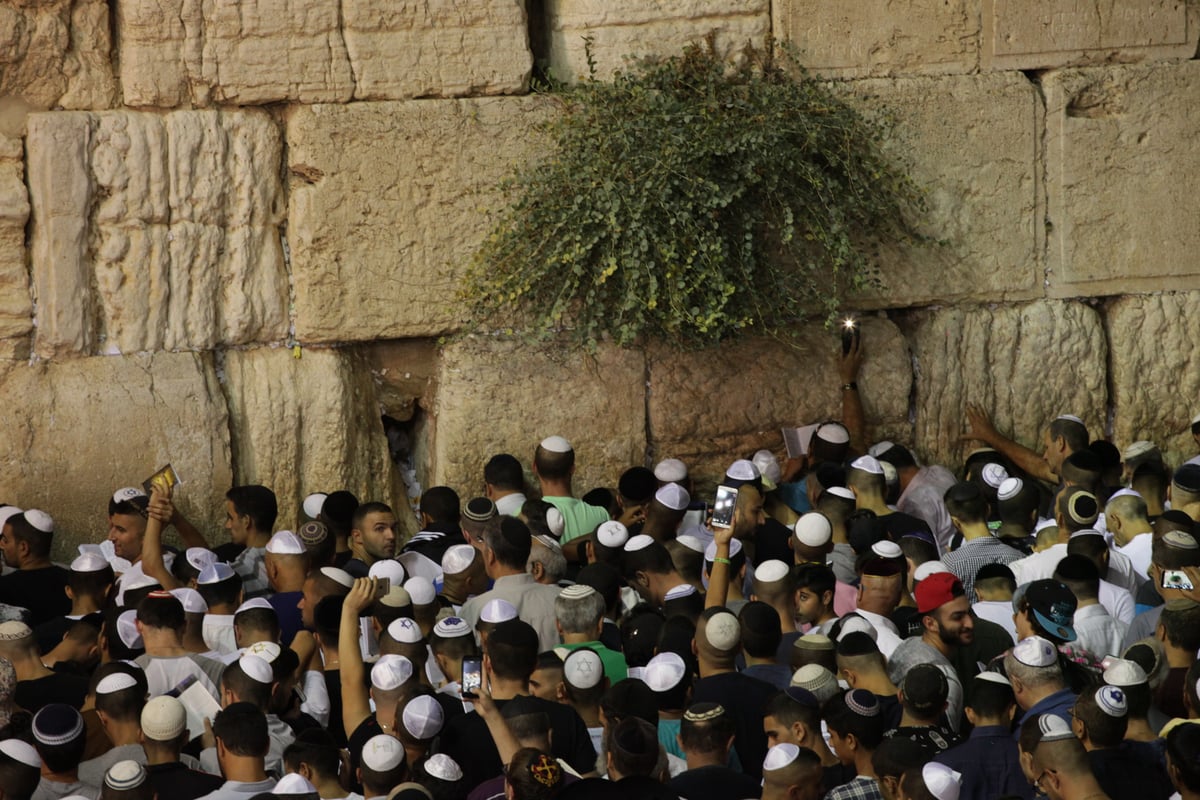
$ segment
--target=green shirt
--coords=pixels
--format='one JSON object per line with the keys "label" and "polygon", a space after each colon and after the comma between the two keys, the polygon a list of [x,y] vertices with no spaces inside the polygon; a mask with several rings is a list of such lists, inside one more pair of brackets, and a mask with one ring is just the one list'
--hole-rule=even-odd
{"label": "green shirt", "polygon": [[591,641],[574,644],[564,644],[560,646],[571,651],[582,648],[589,648],[595,651],[600,658],[604,667],[604,672],[611,685],[626,679],[628,669],[626,660],[623,653],[608,648],[598,641]]}
{"label": "green shirt", "polygon": [[564,544],[572,540],[592,533],[603,523],[609,520],[608,513],[604,508],[588,504],[575,498],[567,497],[543,497],[542,499],[554,506],[562,513],[564,520],[564,532],[559,541]]}

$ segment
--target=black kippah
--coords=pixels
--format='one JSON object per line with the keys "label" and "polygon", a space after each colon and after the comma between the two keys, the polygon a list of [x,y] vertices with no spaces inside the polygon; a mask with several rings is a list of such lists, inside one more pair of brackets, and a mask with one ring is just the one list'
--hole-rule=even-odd
{"label": "black kippah", "polygon": [[516,517],[505,516],[500,525],[500,533],[508,543],[519,549],[531,549],[531,532],[525,523]]}
{"label": "black kippah", "polygon": [[626,470],[621,476],[618,483],[618,491],[624,497],[637,502],[644,502],[650,500],[655,493],[658,484],[653,472],[645,467],[638,466]]}
{"label": "black kippah", "polygon": [[1174,484],[1184,491],[1195,494],[1200,492],[1200,465],[1192,464],[1185,464],[1178,469],[1175,473],[1173,479]]}
{"label": "black kippah", "polygon": [[867,633],[860,631],[852,631],[841,638],[837,645],[837,655],[847,657],[866,655],[880,652],[877,644]]}

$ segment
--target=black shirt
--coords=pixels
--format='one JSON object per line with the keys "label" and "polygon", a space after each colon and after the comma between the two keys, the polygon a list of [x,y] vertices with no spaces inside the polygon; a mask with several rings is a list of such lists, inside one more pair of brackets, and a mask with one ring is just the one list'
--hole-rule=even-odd
{"label": "black shirt", "polygon": [[1092,750],[1087,754],[1094,774],[1100,786],[1110,798],[1140,798],[1144,800],[1167,800],[1175,793],[1164,764],[1159,756],[1159,752],[1152,743],[1124,741],[1116,748]]}
{"label": "black shirt", "polygon": [[692,702],[716,702],[725,708],[726,712],[734,714],[736,726],[735,749],[744,772],[756,779],[761,778],[762,764],[768,748],[762,722],[766,705],[778,692],[772,685],[736,672],[729,672],[702,678],[693,685]]}
{"label": "black shirt", "polygon": [[885,733],[886,738],[906,738],[911,740],[922,747],[930,758],[934,757],[956,745],[960,740],[957,734],[947,728],[940,726],[908,726],[900,727],[890,730]]}
{"label": "black shirt", "polygon": [[411,538],[402,549],[402,553],[415,552],[425,556],[440,565],[445,552],[452,546],[456,544],[463,544],[465,540],[460,526],[456,524],[432,522]]}
{"label": "black shirt", "polygon": [[152,765],[146,766],[147,778],[154,789],[156,796],[168,800],[194,800],[214,791],[222,786],[224,782],[223,777],[190,769],[180,762]]}
{"label": "black shirt", "polygon": [[347,733],[344,729],[342,710],[343,710],[342,693],[340,679],[340,670],[325,670],[324,675],[330,702],[330,714],[328,731],[339,747],[347,747]]}
{"label": "black shirt", "polygon": [[761,564],[768,560],[779,560],[791,566],[795,557],[791,545],[792,530],[773,518],[767,518],[766,522],[756,530],[754,537],[755,549],[755,563]]}
{"label": "black shirt", "polygon": [[44,706],[51,703],[65,703],[78,709],[83,705],[89,682],[88,677],[69,673],[56,672],[51,675],[39,678],[17,682],[13,698],[16,705],[34,714]]}
{"label": "black shirt", "polygon": [[726,800],[761,797],[761,784],[749,776],[725,766],[714,765],[690,769],[678,775],[669,782],[670,788],[688,800]]}
{"label": "black shirt", "polygon": [[64,594],[69,574],[66,569],[53,565],[48,567],[29,570],[18,570],[0,578],[0,603],[28,609],[30,613],[29,627],[36,627],[53,619],[71,613],[71,600]]}

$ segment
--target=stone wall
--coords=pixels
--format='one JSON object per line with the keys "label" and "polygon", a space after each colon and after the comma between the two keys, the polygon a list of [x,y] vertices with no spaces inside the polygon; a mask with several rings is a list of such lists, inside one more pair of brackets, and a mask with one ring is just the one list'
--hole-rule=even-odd
{"label": "stone wall", "polygon": [[444,481],[474,495],[487,456],[505,450],[527,461],[537,440],[553,432],[569,436],[579,448],[578,489],[612,483],[625,465],[683,456],[707,486],[731,459],[765,446],[781,451],[778,428],[838,415],[837,333],[806,325],[790,345],[760,338],[684,355],[663,349],[565,354],[486,336],[458,337],[471,313],[457,303],[456,281],[488,226],[497,180],[544,148],[535,127],[554,107],[529,93],[535,62],[567,80],[609,75],[636,59],[707,39],[729,56],[773,38],[794,44],[806,66],[865,113],[895,120],[887,146],[929,190],[928,232],[943,245],[881,253],[884,286],[846,301],[863,315],[867,360],[860,382],[873,437],[910,441],[925,458],[956,464],[970,445],[960,439],[968,402],[991,408],[1000,428],[1035,446],[1045,419],[1069,411],[1121,446],[1141,437],[1159,441],[1176,461],[1195,453],[1187,425],[1200,407],[1200,332],[1193,318],[1200,294],[1200,124],[1200,0],[1115,0],[1106,4],[1020,0],[628,2],[624,0],[444,0],[398,5],[369,0],[271,0],[209,5],[173,0],[49,0],[0,6],[0,433],[0,501],[48,508],[60,521],[59,559],[76,543],[103,536],[105,497],[170,460],[183,476],[179,506],[220,541],[223,491],[234,482],[267,482],[280,495],[280,528],[296,525],[302,496],[341,487],[406,508],[408,492]]}

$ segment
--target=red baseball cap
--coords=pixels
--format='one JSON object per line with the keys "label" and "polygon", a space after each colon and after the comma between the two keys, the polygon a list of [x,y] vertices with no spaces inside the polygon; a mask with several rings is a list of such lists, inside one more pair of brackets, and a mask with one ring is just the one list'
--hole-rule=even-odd
{"label": "red baseball cap", "polygon": [[958,597],[963,595],[964,591],[961,581],[952,573],[945,572],[932,574],[917,584],[915,590],[915,597],[918,613],[925,614],[936,609]]}

